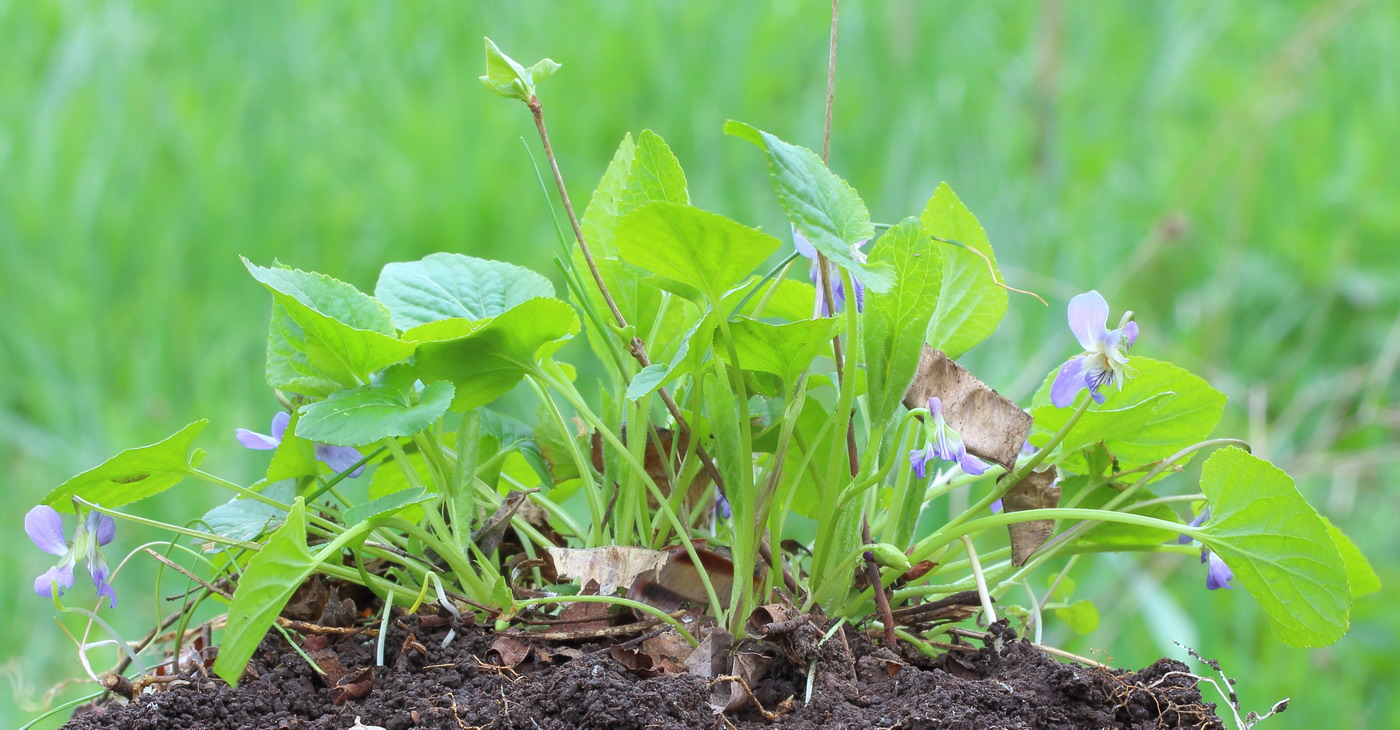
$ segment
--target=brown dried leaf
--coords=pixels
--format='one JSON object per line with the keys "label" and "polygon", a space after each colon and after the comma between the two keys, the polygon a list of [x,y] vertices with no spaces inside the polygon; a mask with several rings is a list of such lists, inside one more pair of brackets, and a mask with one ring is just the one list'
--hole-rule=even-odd
{"label": "brown dried leaf", "polygon": [[329,588],[322,577],[313,575],[305,580],[295,591],[281,612],[281,616],[294,620],[313,622],[319,621],[329,599]]}
{"label": "brown dried leaf", "polygon": [[[639,574],[626,596],[669,612],[677,610],[687,603],[706,604],[708,599],[699,571],[683,547],[673,547],[668,552],[668,560],[653,574]],[[733,565],[730,559],[713,551],[697,547],[696,552],[718,598],[724,602],[730,598],[733,585]],[[755,574],[756,583],[762,578],[761,574]]]}
{"label": "brown dried leaf", "polygon": [[529,493],[540,491],[537,488],[527,490],[510,490],[495,512],[476,530],[472,534],[472,540],[480,549],[483,554],[490,555],[497,549],[513,516],[525,501]]}
{"label": "brown dried leaf", "polygon": [[[566,604],[559,616],[560,624],[567,622],[568,630],[581,633],[600,630],[606,628],[611,622],[611,615],[609,611],[609,604],[593,602],[578,602]],[[591,581],[588,585],[594,589],[591,593],[588,589],[583,590],[584,595],[596,594],[597,584]]]}
{"label": "brown dried leaf", "polygon": [[703,678],[711,678],[725,674],[729,667],[728,654],[733,642],[733,636],[726,630],[715,627],[701,630],[700,642],[684,660],[683,665],[688,673]]}
{"label": "brown dried leaf", "polygon": [[311,635],[305,637],[301,643],[301,648],[316,666],[322,670],[324,679],[327,685],[332,686],[336,685],[350,672],[342,664],[336,651],[328,647],[329,637],[322,635]]}
{"label": "brown dried leaf", "polygon": [[912,582],[919,579],[939,564],[930,560],[924,560],[912,565],[900,578],[906,582]]}
{"label": "brown dried leaf", "polygon": [[[1034,509],[1046,509],[1058,506],[1062,489],[1052,484],[1057,476],[1056,468],[1050,467],[1043,471],[1032,472],[1002,497],[1004,509],[1008,512],[1013,512]],[[1052,519],[1009,524],[1008,528],[1011,544],[1011,561],[1013,566],[1022,566],[1034,551],[1047,541],[1054,532],[1056,522]]]}
{"label": "brown dried leaf", "polygon": [[646,639],[641,643],[643,651],[652,658],[652,665],[662,673],[669,674],[679,674],[685,672],[685,660],[689,657],[693,650],[688,641],[678,633],[674,631],[668,631]]}
{"label": "brown dried leaf", "polygon": [[370,694],[374,687],[375,679],[375,668],[371,666],[362,668],[344,677],[330,690],[329,695],[334,705],[340,705],[349,701],[362,699]]}
{"label": "brown dried leaf", "polygon": [[755,652],[739,651],[734,653],[730,671],[726,673],[727,681],[718,681],[711,685],[710,705],[715,714],[721,714],[736,709],[754,700],[750,690],[765,676],[772,661],[771,657]]}
{"label": "brown dried leaf", "polygon": [[506,636],[498,636],[488,650],[488,654],[494,653],[498,660],[497,664],[504,667],[512,668],[518,665],[526,659],[533,648],[532,644],[517,638]]}
{"label": "brown dried leaf", "polygon": [[631,586],[640,574],[657,571],[670,557],[668,552],[628,546],[604,546],[590,549],[576,549],[551,547],[546,549],[561,580],[573,579],[585,586],[590,581],[597,581],[600,595],[612,595],[619,586]]}
{"label": "brown dried leaf", "polygon": [[926,408],[930,397],[937,396],[942,401],[946,421],[963,439],[970,453],[1003,466],[1009,472],[1013,470],[1016,460],[1032,426],[1032,417],[1013,402],[989,387],[940,351],[925,344],[916,374],[905,395],[903,403],[910,408]]}

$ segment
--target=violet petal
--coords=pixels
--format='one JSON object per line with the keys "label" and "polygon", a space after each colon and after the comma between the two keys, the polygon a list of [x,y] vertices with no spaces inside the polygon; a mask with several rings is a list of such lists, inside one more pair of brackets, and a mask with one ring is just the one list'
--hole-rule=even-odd
{"label": "violet petal", "polygon": [[1061,367],[1052,385],[1050,396],[1052,404],[1059,409],[1072,405],[1078,392],[1085,387],[1084,376],[1084,356],[1077,356],[1065,362]]}
{"label": "violet petal", "polygon": [[68,550],[68,545],[64,534],[61,516],[52,507],[45,505],[38,505],[27,513],[24,521],[26,533],[34,544],[43,551],[55,555],[64,555]]}
{"label": "violet petal", "polygon": [[1133,346],[1137,338],[1139,332],[1139,328],[1136,321],[1130,321],[1122,328],[1126,341],[1125,348],[1129,348]]}
{"label": "violet petal", "polygon": [[1206,585],[1209,590],[1226,589],[1232,589],[1230,582],[1234,576],[1233,571],[1213,552],[1208,555],[1208,571]]}
{"label": "violet petal", "polygon": [[[334,446],[322,444],[315,444],[315,456],[337,473],[344,472],[352,467],[364,457],[359,450],[352,447]],[[363,471],[363,466],[346,476],[353,478],[358,477]]]}
{"label": "violet petal", "polygon": [[290,422],[290,414],[285,411],[279,411],[273,418],[271,424],[271,434],[274,439],[279,442],[284,438],[285,431]]}
{"label": "violet petal", "polygon": [[280,444],[280,439],[267,435],[254,432],[247,429],[240,428],[236,430],[236,438],[246,448],[258,450],[272,450],[277,448]]}
{"label": "violet petal", "polygon": [[1068,325],[1085,351],[1095,351],[1100,349],[1099,345],[1107,340],[1108,335],[1106,326],[1109,310],[1106,300],[1095,290],[1075,296],[1068,304]]}
{"label": "violet petal", "polygon": [[72,562],[65,561],[50,569],[36,578],[34,584],[34,591],[37,595],[45,597],[52,597],[53,584],[58,584],[60,597],[68,589],[72,588],[74,583]]}
{"label": "violet petal", "polygon": [[98,546],[105,546],[113,540],[115,535],[115,522],[113,518],[107,515],[95,512],[90,512],[87,519],[87,529],[96,536]]}

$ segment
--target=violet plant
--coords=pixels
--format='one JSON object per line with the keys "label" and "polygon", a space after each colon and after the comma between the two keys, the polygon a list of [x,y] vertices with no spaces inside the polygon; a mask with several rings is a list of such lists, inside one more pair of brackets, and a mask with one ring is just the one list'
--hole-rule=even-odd
{"label": "violet plant", "polygon": [[[1054,559],[1110,551],[1196,554],[1176,536],[1202,544],[1211,588],[1240,586],[1261,604],[1284,644],[1321,647],[1343,636],[1353,595],[1376,589],[1375,577],[1352,542],[1307,504],[1288,476],[1234,439],[1212,437],[1226,398],[1199,377],[1175,365],[1128,352],[1140,332],[1130,313],[1110,332],[1108,303],[1093,290],[1070,301],[1063,350],[1083,349],[1052,374],[1024,408],[994,392],[955,362],[994,334],[1010,300],[984,229],[945,183],[919,213],[889,225],[875,224],[859,194],[810,150],[736,121],[722,131],[756,147],[792,229],[790,242],[692,204],[683,168],[661,138],[650,131],[624,138],[582,216],[576,216],[550,145],[537,85],[560,67],[548,59],[524,68],[487,41],[487,88],[528,106],[572,231],[555,258],[562,293],[544,275],[510,264],[451,252],[384,266],[372,295],[323,274],[243,262],[273,300],[265,373],[281,407],[269,435],[239,430],[241,444],[271,452],[265,477],[245,486],[203,471],[193,442],[207,424],[198,420],[159,443],[128,450],[55,488],[25,522],[38,547],[64,558],[35,591],[69,587],[74,562],[83,552],[104,595],[112,595],[96,547],[112,541],[112,519],[158,524],[122,509],[191,478],[229,491],[232,499],[189,527],[164,525],[198,560],[207,581],[233,584],[229,613],[214,671],[233,684],[297,586],[314,573],[359,584],[400,609],[433,600],[501,627],[572,601],[602,601],[650,613],[694,643],[695,628],[710,621],[740,637],[756,606],[777,602],[866,625],[924,649],[941,628],[900,621],[895,611],[974,589],[988,608]],[[580,595],[589,563],[612,545],[651,551],[658,560],[595,595]],[[660,572],[687,566],[695,580],[666,586],[672,600],[694,610],[680,620],[653,595]],[[919,518],[964,492],[967,508],[929,527]],[[492,409],[509,392],[533,399],[536,410],[511,415]],[[64,542],[56,510],[87,514],[72,545]],[[568,356],[597,361],[587,370],[561,358],[561,347],[583,332],[590,347]],[[1198,486],[1169,478],[1206,450]],[[1079,617],[1066,597],[1057,593],[1032,606]],[[810,282],[787,274],[799,255],[809,260]],[[600,373],[601,387],[585,389],[576,381],[582,371]],[[1210,507],[1196,520],[1182,519],[1191,504]],[[998,546],[977,555],[971,536]],[[518,553],[530,567],[505,562]]]}

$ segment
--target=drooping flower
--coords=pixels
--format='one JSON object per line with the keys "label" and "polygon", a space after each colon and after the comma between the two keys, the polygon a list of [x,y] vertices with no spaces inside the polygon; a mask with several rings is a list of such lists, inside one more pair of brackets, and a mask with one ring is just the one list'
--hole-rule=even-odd
{"label": "drooping flower", "polygon": [[1207,549],[1202,550],[1201,562],[1208,565],[1206,585],[1208,590],[1225,589],[1232,589],[1230,582],[1234,576],[1233,572],[1219,556]]}
{"label": "drooping flower", "polygon": [[930,397],[929,402],[930,418],[924,423],[929,441],[924,448],[911,450],[909,454],[911,466],[918,477],[923,478],[927,476],[927,462],[936,459],[957,463],[965,473],[974,476],[985,473],[987,466],[976,457],[968,453],[961,437],[945,421],[941,400],[937,397]]}
{"label": "drooping flower", "polygon": [[107,581],[109,567],[99,548],[111,542],[115,534],[115,523],[112,517],[95,512],[89,512],[85,520],[78,523],[72,543],[67,543],[60,514],[50,506],[38,505],[25,515],[25,531],[33,543],[43,551],[60,557],[58,564],[36,578],[33,592],[44,597],[52,597],[56,585],[60,596],[74,585],[74,567],[78,560],[85,558],[99,597],[106,596],[109,600],[109,608],[115,608],[117,601],[113,588]]}
{"label": "drooping flower", "polygon": [[[1201,563],[1207,565],[1207,574],[1206,585],[1209,590],[1226,589],[1232,589],[1230,582],[1234,576],[1233,572],[1221,558],[1206,547],[1202,547],[1201,554]],[[1210,519],[1210,510],[1208,506],[1187,525],[1191,527],[1198,527]],[[1180,534],[1175,542],[1180,545],[1187,545],[1194,541],[1192,537],[1185,534]]]}
{"label": "drooping flower", "polygon": [[[809,275],[817,291],[814,307],[813,318],[829,316],[841,310],[846,297],[840,270],[834,263],[828,261],[828,277],[830,281],[834,306],[828,308],[824,288],[821,282],[818,251],[794,226],[792,230],[794,246],[801,255],[809,260]],[[852,280],[857,311],[863,311],[864,293],[864,284],[852,274]],[[865,238],[851,246],[852,257],[858,262],[866,263],[866,254],[859,249],[869,240]]]}
{"label": "drooping flower", "polygon": [[1127,351],[1134,343],[1138,334],[1138,327],[1135,321],[1128,321],[1122,328],[1110,331],[1106,328],[1109,311],[1107,302],[1096,290],[1073,297],[1068,306],[1068,324],[1085,352],[1071,358],[1061,366],[1051,388],[1051,401],[1057,407],[1065,407],[1072,404],[1080,390],[1087,388],[1097,403],[1104,403],[1105,397],[1099,388],[1116,383],[1121,391],[1123,379],[1127,376]]}
{"label": "drooping flower", "polygon": [[[236,430],[236,438],[245,447],[257,450],[272,450],[277,448],[282,441],[286,429],[290,422],[290,414],[283,411],[277,413],[272,420],[270,434],[263,434],[240,428]],[[338,473],[345,472],[361,460],[363,456],[359,450],[352,447],[333,446],[318,443],[313,447],[316,458]],[[346,475],[351,478],[359,477],[365,468],[362,466]]]}

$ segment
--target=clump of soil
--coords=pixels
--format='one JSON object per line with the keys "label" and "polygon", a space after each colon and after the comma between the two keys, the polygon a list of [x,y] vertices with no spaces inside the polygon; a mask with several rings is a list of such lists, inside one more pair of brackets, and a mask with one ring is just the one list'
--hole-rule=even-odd
{"label": "clump of soil", "polygon": [[[277,634],[263,642],[238,689],[199,671],[189,672],[128,704],[81,708],[66,726],[68,730],[202,728],[213,730],[348,730],[359,727],[519,730],[745,728],[1225,728],[1179,662],[1163,659],[1138,673],[1058,663],[1025,641],[1006,639],[1000,649],[960,647],[935,662],[904,646],[899,654],[874,645],[848,626],[820,645],[821,628],[812,623],[768,640],[745,642],[740,648],[767,666],[741,707],[716,715],[710,702],[718,682],[688,673],[666,673],[625,660],[647,635],[611,646],[534,644],[530,649],[475,626],[456,626],[457,636],[442,648],[449,622],[435,616],[412,616],[393,620],[385,644],[385,667],[375,667],[377,639],[362,633],[305,636],[301,645],[326,674],[319,674]],[[803,703],[810,679],[811,700]]]}

